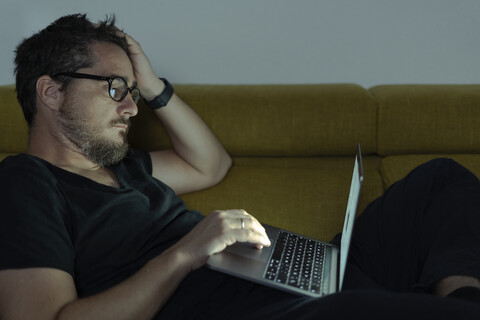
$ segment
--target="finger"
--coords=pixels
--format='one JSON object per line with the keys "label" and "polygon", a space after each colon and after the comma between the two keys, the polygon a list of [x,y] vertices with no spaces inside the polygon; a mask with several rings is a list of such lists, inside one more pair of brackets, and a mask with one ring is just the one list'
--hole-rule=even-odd
{"label": "finger", "polygon": [[251,216],[246,210],[242,209],[229,209],[227,210],[217,210],[213,212],[216,213],[217,213],[226,218],[233,218],[237,217],[238,218],[240,217]]}
{"label": "finger", "polygon": [[241,242],[248,242],[254,244],[254,245],[263,246],[269,247],[271,245],[270,240],[266,234],[267,233],[264,233],[258,232],[252,229],[234,229],[232,231],[236,241]]}
{"label": "finger", "polygon": [[246,229],[251,228],[249,229],[253,229],[257,232],[266,236],[266,231],[264,227],[257,219],[250,215],[243,218],[241,218],[241,222],[243,221],[244,228]]}
{"label": "finger", "polygon": [[211,213],[215,213],[218,217],[225,219],[239,219],[240,221],[240,226],[242,219],[247,227],[246,222],[250,223],[249,226],[255,224],[256,226],[259,230],[263,230],[263,226],[261,225],[257,219],[243,209],[231,209],[229,210],[218,210]]}
{"label": "finger", "polygon": [[238,241],[243,242],[248,242],[262,246],[271,246],[270,240],[266,233],[265,228],[259,223],[257,219],[242,209],[231,209],[229,210],[217,210],[212,212],[207,218],[208,220],[213,219],[218,220],[225,227],[230,230],[228,238],[231,243]]}
{"label": "finger", "polygon": [[225,220],[228,225],[229,228],[234,229],[251,229],[257,232],[258,233],[265,234],[265,229],[258,221],[258,220],[251,216],[245,216],[245,215],[240,217],[230,218]]}
{"label": "finger", "polygon": [[247,216],[243,216],[241,217],[236,217],[228,218],[224,220],[227,224],[229,228],[234,229],[256,229],[255,222],[254,220]]}
{"label": "finger", "polygon": [[227,222],[227,226],[232,229],[252,229],[256,232],[263,235],[268,239],[265,229],[261,223],[258,220],[243,209],[232,209],[228,210],[219,210],[212,212],[214,217],[222,219]]}

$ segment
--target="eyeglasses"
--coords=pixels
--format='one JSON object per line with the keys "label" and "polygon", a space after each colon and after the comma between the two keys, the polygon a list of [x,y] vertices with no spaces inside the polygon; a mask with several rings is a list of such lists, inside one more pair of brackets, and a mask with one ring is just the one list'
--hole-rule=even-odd
{"label": "eyeglasses", "polygon": [[137,104],[140,99],[140,90],[134,86],[129,88],[125,79],[121,77],[106,77],[88,74],[71,72],[65,72],[63,73],[57,73],[54,77],[60,76],[64,76],[73,78],[88,79],[104,81],[108,81],[109,85],[108,89],[109,95],[114,101],[120,102],[130,93],[133,100]]}

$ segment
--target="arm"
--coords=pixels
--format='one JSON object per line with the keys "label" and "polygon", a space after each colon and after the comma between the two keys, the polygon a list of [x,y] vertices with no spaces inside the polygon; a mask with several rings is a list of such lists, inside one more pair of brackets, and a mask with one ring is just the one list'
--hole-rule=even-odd
{"label": "arm", "polygon": [[[14,319],[114,319],[151,319],[172,293],[186,273],[184,266],[179,255],[171,254],[164,254],[152,260],[133,276],[115,287],[93,296],[81,299],[77,297],[73,278],[67,273],[58,269],[36,268],[0,271],[0,318],[5,320]],[[169,276],[156,277],[155,275],[164,274]]]}
{"label": "arm", "polygon": [[174,95],[168,105],[155,111],[156,115],[160,118],[172,142],[173,150],[156,151],[151,153],[153,176],[161,180],[174,189],[177,194],[181,194],[206,188],[216,184],[225,176],[231,166],[231,159],[221,144],[196,113],[181,100],[178,96]]}
{"label": "arm", "polygon": [[[172,142],[173,150],[156,151],[151,153],[153,176],[161,180],[172,188],[178,194],[185,193],[206,188],[218,183],[228,171],[231,165],[231,159],[219,141],[196,113],[175,94],[166,106],[156,110],[155,113],[164,125]],[[163,82],[156,76],[148,59],[139,44],[129,35],[125,34],[129,45],[130,58],[138,85],[143,97],[148,101],[152,100],[162,92],[165,86]]]}
{"label": "arm", "polygon": [[0,271],[0,313],[1,319],[126,319],[151,319],[158,310],[167,300],[187,273],[187,265],[179,252],[171,251],[152,260],[133,276],[115,287],[93,296],[81,299],[77,299],[74,282],[71,276],[63,271],[56,269],[37,268]]}
{"label": "arm", "polygon": [[[202,266],[211,254],[221,251],[228,245],[237,241],[252,242],[258,247],[271,245],[263,228],[258,221],[242,210],[216,211],[201,222],[188,234],[164,253],[153,259],[131,277],[123,282],[103,292],[86,298],[78,299],[73,279],[68,273],[56,269],[38,268],[7,270],[0,271],[0,316],[1,320],[32,319],[66,319],[70,320],[81,319],[116,319],[151,319],[166,302],[189,272]],[[241,229],[241,218],[245,222],[245,228]]]}

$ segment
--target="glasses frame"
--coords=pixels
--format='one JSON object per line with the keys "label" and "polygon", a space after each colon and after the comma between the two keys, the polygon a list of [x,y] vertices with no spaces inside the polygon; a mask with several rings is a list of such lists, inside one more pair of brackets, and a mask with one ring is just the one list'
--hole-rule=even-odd
{"label": "glasses frame", "polygon": [[[141,95],[140,94],[140,90],[135,86],[129,87],[127,81],[123,78],[118,76],[114,77],[108,77],[89,74],[73,72],[64,72],[62,73],[57,73],[54,77],[64,76],[79,79],[88,79],[102,81],[107,81],[109,85],[108,90],[109,95],[111,99],[117,102],[122,102],[129,92],[136,105],[140,99]],[[119,99],[115,99],[111,94],[112,90],[112,84],[115,79],[119,79],[124,82],[126,89],[122,94]],[[136,98],[133,98],[132,92],[136,91],[138,94]]]}

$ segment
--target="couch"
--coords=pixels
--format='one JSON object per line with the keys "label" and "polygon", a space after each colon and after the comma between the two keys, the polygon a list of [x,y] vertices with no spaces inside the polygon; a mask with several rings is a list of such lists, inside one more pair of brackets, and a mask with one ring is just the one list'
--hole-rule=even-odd
{"label": "couch", "polygon": [[[181,196],[187,205],[206,214],[216,209],[243,208],[265,223],[286,228],[328,242],[342,228],[357,142],[361,144],[364,159],[365,179],[358,210],[359,215],[370,202],[379,196],[392,184],[418,165],[436,157],[451,157],[480,177],[480,85],[382,85],[367,89],[355,84],[314,84],[310,85],[176,85],[175,90],[205,121],[224,145],[233,158],[233,166],[223,181],[209,189]],[[6,156],[25,151],[27,143],[28,130],[18,103],[14,85],[0,86],[0,160]],[[169,148],[169,142],[162,127],[151,111],[141,104],[139,115],[134,119],[129,141],[133,147],[146,150]]]}

